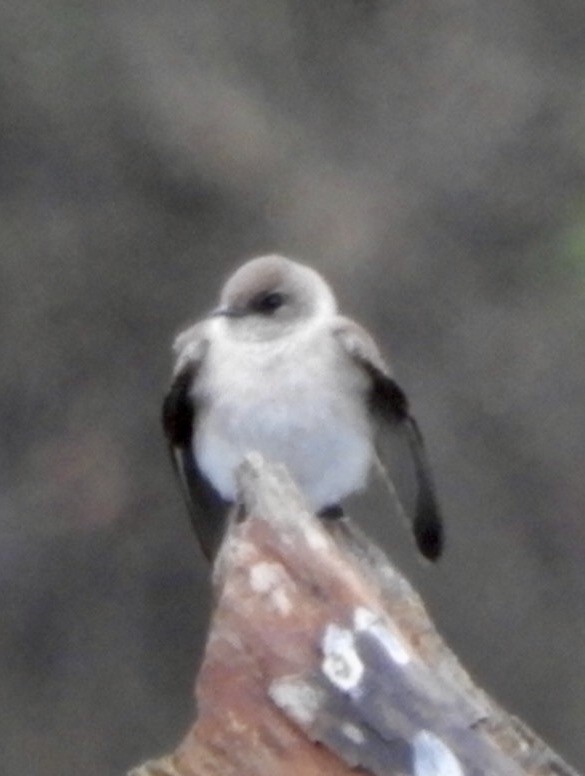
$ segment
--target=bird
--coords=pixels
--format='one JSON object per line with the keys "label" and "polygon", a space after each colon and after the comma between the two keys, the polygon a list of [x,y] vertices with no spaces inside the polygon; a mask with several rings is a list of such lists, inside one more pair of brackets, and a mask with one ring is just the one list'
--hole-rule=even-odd
{"label": "bird", "polygon": [[171,383],[163,401],[162,422],[172,461],[182,486],[203,554],[212,562],[222,541],[230,506],[237,502],[236,469],[249,452],[257,452],[274,463],[284,464],[314,513],[325,520],[343,517],[343,500],[366,487],[372,471],[381,466],[391,483],[383,442],[396,433],[407,439],[417,491],[410,521],[416,544],[423,557],[436,562],[443,549],[444,531],[424,441],[405,394],[393,376],[374,339],[361,325],[339,313],[333,290],[313,267],[274,253],[248,260],[230,276],[220,292],[219,303],[207,316],[179,334],[174,343],[176,360]]}

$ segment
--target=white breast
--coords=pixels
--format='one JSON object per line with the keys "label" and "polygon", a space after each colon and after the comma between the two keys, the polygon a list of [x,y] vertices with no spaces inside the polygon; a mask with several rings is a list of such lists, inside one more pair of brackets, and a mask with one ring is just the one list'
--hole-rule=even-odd
{"label": "white breast", "polygon": [[284,463],[314,510],[337,503],[344,497],[365,485],[372,457],[372,434],[365,398],[367,379],[349,360],[344,360],[336,342],[327,329],[316,326],[301,333],[267,343],[243,343],[221,338],[212,341],[196,390],[196,399],[202,408],[195,436],[195,453],[200,468],[225,499],[234,500],[236,496],[234,470],[248,452],[257,451],[273,462]]}

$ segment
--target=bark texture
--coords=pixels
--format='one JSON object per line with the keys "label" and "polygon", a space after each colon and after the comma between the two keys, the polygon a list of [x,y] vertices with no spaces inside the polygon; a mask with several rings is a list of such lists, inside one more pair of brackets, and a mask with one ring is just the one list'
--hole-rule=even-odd
{"label": "bark texture", "polygon": [[335,776],[355,773],[410,776],[522,776],[577,776],[574,772],[521,722],[507,714],[475,685],[436,631],[415,591],[384,555],[348,520],[322,522],[310,514],[286,472],[253,455],[240,467],[241,505],[235,513],[214,568],[215,607],[205,657],[197,682],[198,718],[173,755],[132,771],[131,776]]}

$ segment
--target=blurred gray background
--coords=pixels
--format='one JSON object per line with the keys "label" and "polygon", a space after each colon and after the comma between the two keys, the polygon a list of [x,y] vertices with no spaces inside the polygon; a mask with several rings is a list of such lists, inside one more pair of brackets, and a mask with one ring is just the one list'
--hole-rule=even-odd
{"label": "blurred gray background", "polygon": [[0,738],[5,776],[111,776],[176,744],[193,716],[191,690],[204,636],[208,603],[208,572],[192,536],[159,429],[159,408],[171,365],[169,346],[175,331],[210,307],[226,274],[243,259],[275,249],[313,264],[333,283],[344,309],[371,328],[391,358],[425,432],[447,522],[449,550],[436,570],[419,564],[408,534],[377,504],[368,528],[415,582],[440,629],[472,674],[510,710],[520,715],[577,767],[585,768],[585,422],[585,4],[580,0],[323,1],[105,0],[6,0],[0,7],[1,481],[0,508]]}

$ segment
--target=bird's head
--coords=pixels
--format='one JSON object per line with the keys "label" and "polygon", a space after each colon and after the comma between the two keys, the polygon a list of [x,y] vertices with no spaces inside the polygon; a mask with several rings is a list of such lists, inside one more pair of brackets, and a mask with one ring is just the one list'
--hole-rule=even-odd
{"label": "bird's head", "polygon": [[317,317],[335,315],[336,303],[333,293],[323,278],[311,268],[278,255],[269,255],[250,260],[238,269],[228,280],[221,293],[219,306],[211,315],[222,318],[234,337],[245,340],[268,340],[277,338],[312,321]]}

